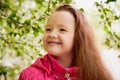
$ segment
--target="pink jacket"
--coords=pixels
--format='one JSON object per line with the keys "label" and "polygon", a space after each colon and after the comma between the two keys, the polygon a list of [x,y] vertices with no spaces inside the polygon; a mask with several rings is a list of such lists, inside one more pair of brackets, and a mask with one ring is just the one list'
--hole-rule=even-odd
{"label": "pink jacket", "polygon": [[74,67],[68,68],[67,69],[62,67],[51,55],[47,54],[44,58],[38,58],[34,64],[33,64],[29,67],[23,70],[18,80],[77,80],[79,79],[75,77],[77,74],[79,69],[78,67]]}

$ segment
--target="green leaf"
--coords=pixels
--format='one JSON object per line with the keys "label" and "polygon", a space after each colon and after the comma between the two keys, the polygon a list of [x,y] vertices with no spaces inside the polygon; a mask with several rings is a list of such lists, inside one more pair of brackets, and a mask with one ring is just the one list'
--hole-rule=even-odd
{"label": "green leaf", "polygon": [[110,41],[107,37],[105,43],[105,44],[109,46],[110,46]]}
{"label": "green leaf", "polygon": [[41,57],[44,55],[41,54],[37,54]]}
{"label": "green leaf", "polygon": [[104,25],[104,29],[107,34],[112,35],[112,33],[109,29],[109,27],[105,26]]}
{"label": "green leaf", "polygon": [[110,21],[108,21],[108,25],[111,27],[112,22]]}
{"label": "green leaf", "polygon": [[29,25],[30,25],[31,21],[32,20],[28,19],[26,20],[25,20],[24,24]]}
{"label": "green leaf", "polygon": [[103,12],[106,16],[107,12],[106,14],[106,9],[104,7]]}
{"label": "green leaf", "polygon": [[11,32],[8,34],[15,37],[17,34],[18,33],[12,32]]}
{"label": "green leaf", "polygon": [[118,43],[117,48],[120,49],[120,44],[119,45]]}
{"label": "green leaf", "polygon": [[116,33],[112,34],[119,40],[120,40],[120,35],[119,37]]}
{"label": "green leaf", "polygon": [[109,28],[106,26],[104,26],[104,30],[107,31],[109,31]]}
{"label": "green leaf", "polygon": [[108,0],[104,3],[108,3],[107,4],[111,2],[116,2],[116,0]]}
{"label": "green leaf", "polygon": [[100,9],[98,9],[98,12],[102,12],[102,10]]}
{"label": "green leaf", "polygon": [[21,3],[25,0],[19,0],[20,4]]}
{"label": "green leaf", "polygon": [[39,31],[36,27],[32,27],[32,28],[34,32],[34,36],[36,37],[38,35]]}
{"label": "green leaf", "polygon": [[4,3],[0,2],[0,9],[10,9],[10,5],[8,3]]}
{"label": "green leaf", "polygon": [[70,4],[72,0],[66,0],[64,1],[68,4]]}
{"label": "green leaf", "polygon": [[120,54],[118,57],[120,58]]}
{"label": "green leaf", "polygon": [[41,4],[42,4],[43,1],[44,3],[44,0],[35,0],[36,3]]}
{"label": "green leaf", "polygon": [[14,18],[16,15],[16,11],[12,12],[12,14],[10,16],[10,18]]}
{"label": "green leaf", "polygon": [[82,8],[78,9],[82,12],[84,12],[84,9]]}
{"label": "green leaf", "polygon": [[103,14],[99,17],[102,19],[104,19],[104,15]]}
{"label": "green leaf", "polygon": [[21,52],[19,51],[17,51],[17,56],[16,54],[17,57],[21,56]]}
{"label": "green leaf", "polygon": [[100,6],[98,2],[95,2],[95,4],[97,7]]}
{"label": "green leaf", "polygon": [[9,27],[13,26],[12,25],[12,21],[9,19],[6,20]]}
{"label": "green leaf", "polygon": [[117,20],[120,19],[120,17],[115,15],[114,17],[116,21]]}

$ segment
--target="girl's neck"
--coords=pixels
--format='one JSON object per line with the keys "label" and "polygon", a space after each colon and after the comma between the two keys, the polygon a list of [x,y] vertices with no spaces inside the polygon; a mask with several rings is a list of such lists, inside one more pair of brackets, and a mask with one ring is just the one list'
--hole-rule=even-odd
{"label": "girl's neck", "polygon": [[55,58],[59,64],[63,66],[64,68],[68,68],[71,67],[72,57],[72,55],[66,55],[68,56],[56,57]]}

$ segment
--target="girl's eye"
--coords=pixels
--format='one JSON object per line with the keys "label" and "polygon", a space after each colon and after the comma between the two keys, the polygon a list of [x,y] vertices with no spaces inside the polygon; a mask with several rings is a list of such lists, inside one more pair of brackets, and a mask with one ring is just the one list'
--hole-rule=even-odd
{"label": "girl's eye", "polygon": [[67,31],[64,29],[60,29],[60,31]]}
{"label": "girl's eye", "polygon": [[51,31],[51,29],[49,28],[44,31]]}

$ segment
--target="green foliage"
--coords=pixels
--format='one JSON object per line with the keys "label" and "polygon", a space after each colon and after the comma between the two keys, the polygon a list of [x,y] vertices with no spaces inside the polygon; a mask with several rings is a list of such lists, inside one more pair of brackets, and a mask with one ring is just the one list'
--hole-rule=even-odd
{"label": "green foliage", "polygon": [[44,52],[42,41],[42,37],[44,32],[44,28],[46,21],[54,7],[55,7],[60,4],[69,3],[67,4],[71,3],[72,0],[29,0],[1,0],[0,3],[0,80],[7,80],[7,79],[11,80],[15,80],[17,79],[20,72],[23,68],[31,64],[37,57],[42,56],[42,55],[45,51]]}
{"label": "green foliage", "polygon": [[116,0],[107,0],[106,2],[107,4],[111,2],[116,2]]}
{"label": "green foliage", "polygon": [[111,6],[106,7],[105,4],[108,5],[109,5],[110,2],[114,2],[117,0],[107,0],[107,3],[99,2],[101,3],[96,2],[95,4],[98,10],[100,16],[100,20],[101,19],[99,23],[101,24],[99,25],[103,25],[103,28],[104,30],[107,34],[106,38],[105,43],[109,48],[114,48],[120,50],[120,32],[117,32],[112,29],[114,26],[112,25],[116,22],[120,22],[120,14],[117,14],[115,11],[117,10],[113,10],[111,7]]}

